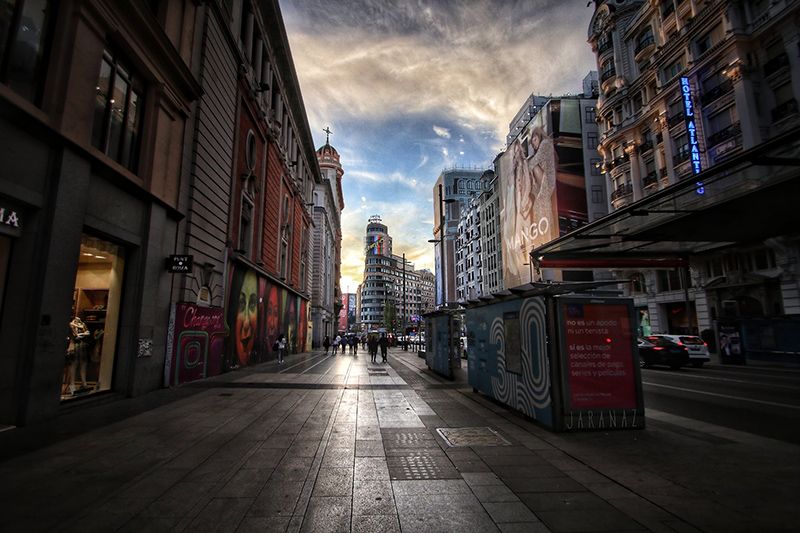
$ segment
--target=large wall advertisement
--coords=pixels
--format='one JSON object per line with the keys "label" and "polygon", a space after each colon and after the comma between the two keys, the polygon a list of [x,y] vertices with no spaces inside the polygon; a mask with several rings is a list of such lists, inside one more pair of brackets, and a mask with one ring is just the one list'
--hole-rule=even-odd
{"label": "large wall advertisement", "polygon": [[510,145],[499,161],[500,180],[503,191],[500,197],[500,211],[504,280],[506,287],[514,287],[530,282],[529,253],[533,249],[588,222],[580,120],[580,100],[563,100],[549,102]]}
{"label": "large wall advertisement", "polygon": [[226,367],[231,368],[264,362],[276,357],[271,348],[280,334],[284,334],[288,342],[288,353],[295,353],[307,350],[308,324],[308,302],[284,287],[272,283],[249,268],[235,262],[231,267],[232,271],[225,318],[227,327],[230,332],[228,344]]}

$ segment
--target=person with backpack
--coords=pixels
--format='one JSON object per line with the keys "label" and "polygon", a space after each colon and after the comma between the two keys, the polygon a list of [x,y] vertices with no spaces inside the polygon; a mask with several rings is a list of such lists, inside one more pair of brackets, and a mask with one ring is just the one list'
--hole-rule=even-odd
{"label": "person with backpack", "polygon": [[330,346],[331,345],[329,336],[326,335],[324,338],[323,342],[323,346],[325,350],[325,354],[328,355],[328,353]]}

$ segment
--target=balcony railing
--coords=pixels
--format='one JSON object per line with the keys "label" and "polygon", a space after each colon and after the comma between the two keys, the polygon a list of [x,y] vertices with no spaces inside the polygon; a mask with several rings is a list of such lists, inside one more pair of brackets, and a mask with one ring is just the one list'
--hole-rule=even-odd
{"label": "balcony railing", "polygon": [[790,99],[780,104],[774,108],[771,112],[773,122],[776,122],[790,116],[798,113],[798,107],[796,99]]}
{"label": "balcony railing", "polygon": [[611,200],[613,201],[626,196],[631,195],[633,191],[632,184],[628,183],[623,185],[618,186],[615,191],[611,195]]}
{"label": "balcony railing", "polygon": [[688,160],[691,154],[688,150],[680,151],[673,156],[673,165],[676,166]]}
{"label": "balcony railing", "polygon": [[765,77],[768,77],[780,70],[784,68],[789,66],[788,56],[786,52],[782,52],[776,56],[766,62],[763,67]]}
{"label": "balcony railing", "polygon": [[733,88],[733,84],[731,80],[726,80],[711,89],[706,91],[701,95],[700,100],[701,104],[704,106],[708,105],[722,96],[730,92]]}
{"label": "balcony railing", "polygon": [[638,41],[634,51],[634,55],[638,56],[643,50],[650,46],[655,46],[655,39],[653,35],[647,35]]}
{"label": "balcony railing", "polygon": [[598,55],[602,54],[607,51],[613,48],[613,41],[610,39],[607,40],[599,43],[598,46]]}
{"label": "balcony railing", "polygon": [[654,185],[658,184],[658,177],[657,172],[653,171],[642,178],[642,184],[644,188]]}
{"label": "balcony railing", "polygon": [[683,111],[669,117],[667,121],[669,129],[684,121],[684,115]]}
{"label": "balcony railing", "polygon": [[738,135],[741,131],[740,123],[736,122],[717,132],[708,136],[707,139],[708,146],[713,146]]}
{"label": "balcony railing", "polygon": [[615,68],[612,67],[607,69],[602,72],[600,80],[601,80],[601,83],[615,76],[616,75]]}

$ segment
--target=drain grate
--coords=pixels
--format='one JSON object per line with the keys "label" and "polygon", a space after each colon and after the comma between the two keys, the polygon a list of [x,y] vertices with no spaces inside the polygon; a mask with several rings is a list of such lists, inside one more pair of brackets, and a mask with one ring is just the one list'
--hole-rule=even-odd
{"label": "drain grate", "polygon": [[450,447],[489,446],[510,446],[511,443],[494,430],[488,427],[465,427],[461,428],[437,428],[436,431],[445,441]]}
{"label": "drain grate", "polygon": [[461,477],[459,473],[453,466],[449,459],[445,456],[418,453],[410,456],[387,457],[387,464],[391,480],[420,480],[443,479],[458,479]]}

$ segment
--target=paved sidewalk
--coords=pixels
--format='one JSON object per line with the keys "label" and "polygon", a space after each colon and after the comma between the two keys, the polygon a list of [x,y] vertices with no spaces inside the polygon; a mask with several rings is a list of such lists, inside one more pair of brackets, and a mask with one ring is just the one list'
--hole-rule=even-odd
{"label": "paved sidewalk", "polygon": [[142,413],[0,463],[0,531],[305,531],[404,532],[521,531],[794,531],[800,518],[796,500],[800,485],[800,447],[648,410],[648,430],[606,433],[554,434],[471,391],[460,379],[450,383],[430,373],[415,353],[392,349],[389,365],[368,363],[368,356],[305,354],[290,357],[286,365],[265,364],[167,392],[174,400]]}

